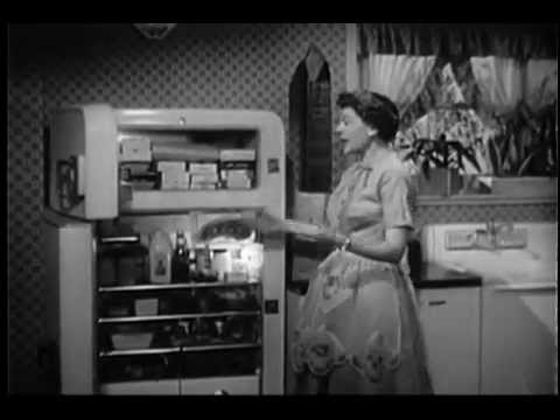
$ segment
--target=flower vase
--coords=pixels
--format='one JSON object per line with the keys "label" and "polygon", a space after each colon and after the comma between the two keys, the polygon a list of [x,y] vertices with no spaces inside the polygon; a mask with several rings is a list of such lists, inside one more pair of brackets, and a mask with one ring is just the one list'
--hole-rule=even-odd
{"label": "flower vase", "polygon": [[440,168],[434,168],[430,170],[429,179],[423,174],[420,174],[418,180],[418,195],[423,196],[430,196],[447,197],[458,193],[462,186],[462,180],[458,172],[454,169]]}

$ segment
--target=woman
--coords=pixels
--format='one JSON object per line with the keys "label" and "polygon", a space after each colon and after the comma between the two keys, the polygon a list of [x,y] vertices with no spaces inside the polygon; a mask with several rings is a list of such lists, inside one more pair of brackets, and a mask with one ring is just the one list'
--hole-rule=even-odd
{"label": "woman", "polygon": [[328,202],[326,209],[326,226],[316,229],[299,228],[286,221],[267,220],[267,229],[293,233],[338,247],[320,265],[303,301],[300,319],[288,359],[297,376],[297,393],[350,393],[355,394],[432,393],[412,286],[401,265],[409,237],[413,230],[412,209],[414,196],[407,170],[390,146],[398,128],[399,120],[397,107],[385,96],[370,92],[342,93],[336,102],[340,110],[340,122],[335,131],[344,143],[344,155],[358,153],[362,159],[346,170]]}

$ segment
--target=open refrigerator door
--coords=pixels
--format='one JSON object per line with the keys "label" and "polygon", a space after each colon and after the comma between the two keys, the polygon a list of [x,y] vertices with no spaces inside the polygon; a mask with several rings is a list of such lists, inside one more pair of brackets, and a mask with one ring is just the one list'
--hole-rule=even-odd
{"label": "open refrigerator door", "polygon": [[[139,110],[87,105],[64,110],[55,116],[51,167],[65,159],[62,191],[60,171],[50,171],[53,228],[49,248],[63,257],[47,256],[60,265],[49,271],[54,336],[60,345],[59,369],[80,378],[69,382],[65,393],[138,394],[282,394],[284,390],[284,238],[262,236],[243,221],[258,218],[261,211],[284,218],[284,131],[279,117],[265,111],[170,109]],[[75,340],[84,353],[79,366],[70,359]],[[82,232],[63,242],[59,237],[70,228]],[[101,150],[91,155],[87,145],[96,141]],[[94,174],[90,169],[106,158],[111,165],[100,164]],[[80,330],[66,326],[69,321],[80,324]],[[93,118],[92,109],[105,115]],[[69,273],[64,281],[62,264]]]}

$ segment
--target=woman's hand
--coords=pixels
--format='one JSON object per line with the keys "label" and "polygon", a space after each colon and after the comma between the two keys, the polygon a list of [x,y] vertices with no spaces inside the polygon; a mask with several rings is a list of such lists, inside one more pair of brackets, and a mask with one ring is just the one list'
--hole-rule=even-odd
{"label": "woman's hand", "polygon": [[326,243],[330,245],[334,245],[339,246],[344,242],[345,238],[338,235],[332,230],[325,227],[289,219],[282,219],[268,213],[263,212],[257,220],[257,228],[261,233],[268,234],[293,234],[302,240]]}
{"label": "woman's hand", "polygon": [[256,219],[256,229],[260,232],[264,234],[276,234],[289,233],[289,230],[286,224],[285,220],[271,214],[263,211]]}
{"label": "woman's hand", "polygon": [[325,227],[288,220],[286,222],[290,228],[290,232],[300,239],[310,241],[322,243],[329,245],[340,246],[345,242],[345,238],[338,234],[333,230]]}

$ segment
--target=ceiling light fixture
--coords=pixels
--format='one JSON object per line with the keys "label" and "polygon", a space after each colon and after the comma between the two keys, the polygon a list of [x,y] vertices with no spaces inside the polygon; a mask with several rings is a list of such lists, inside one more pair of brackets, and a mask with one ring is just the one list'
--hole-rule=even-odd
{"label": "ceiling light fixture", "polygon": [[153,40],[160,40],[166,37],[170,31],[174,29],[177,24],[175,23],[135,23],[134,26],[147,38]]}

